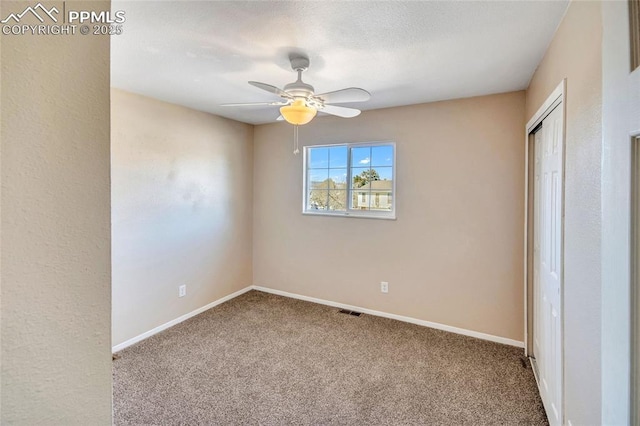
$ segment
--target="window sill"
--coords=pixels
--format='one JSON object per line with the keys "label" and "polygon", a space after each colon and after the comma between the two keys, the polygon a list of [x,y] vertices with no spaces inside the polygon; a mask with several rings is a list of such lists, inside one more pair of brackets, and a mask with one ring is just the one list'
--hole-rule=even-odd
{"label": "window sill", "polygon": [[395,212],[391,214],[370,214],[364,213],[342,212],[321,212],[303,211],[302,214],[305,215],[315,216],[334,217],[352,218],[375,219],[392,220],[396,220]]}

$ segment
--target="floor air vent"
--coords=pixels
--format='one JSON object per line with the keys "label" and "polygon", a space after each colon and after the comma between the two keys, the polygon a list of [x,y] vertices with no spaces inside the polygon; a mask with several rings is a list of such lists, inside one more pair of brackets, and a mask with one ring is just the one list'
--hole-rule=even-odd
{"label": "floor air vent", "polygon": [[338,313],[346,314],[359,317],[360,315],[361,317],[362,313],[354,311],[346,310],[347,309],[342,309],[338,311],[340,312]]}

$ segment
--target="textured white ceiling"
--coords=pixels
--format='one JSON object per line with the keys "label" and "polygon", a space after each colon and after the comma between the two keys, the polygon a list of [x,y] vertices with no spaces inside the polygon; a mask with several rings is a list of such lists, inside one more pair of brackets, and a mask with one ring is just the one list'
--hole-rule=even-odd
{"label": "textured white ceiling", "polygon": [[525,89],[543,55],[568,5],[568,1],[394,1],[372,2],[310,1],[174,1],[158,2],[113,0],[112,9],[127,12],[123,34],[111,38],[112,60],[112,86],[252,124],[271,122],[279,115],[277,107],[219,107],[221,103],[273,101],[280,98],[246,84],[250,79],[281,87],[296,79],[288,60],[289,52],[303,52],[309,56],[312,65],[302,78],[320,93],[353,86],[365,88],[373,95],[370,101],[351,105],[364,110],[466,97]]}

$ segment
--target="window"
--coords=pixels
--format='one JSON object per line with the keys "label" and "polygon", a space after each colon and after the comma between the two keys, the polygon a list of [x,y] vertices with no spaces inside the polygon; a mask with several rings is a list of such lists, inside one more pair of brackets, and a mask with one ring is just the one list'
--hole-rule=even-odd
{"label": "window", "polygon": [[330,145],[305,147],[304,155],[304,204],[303,213],[395,219],[394,195],[395,191],[395,144],[391,142],[373,142],[366,143]]}

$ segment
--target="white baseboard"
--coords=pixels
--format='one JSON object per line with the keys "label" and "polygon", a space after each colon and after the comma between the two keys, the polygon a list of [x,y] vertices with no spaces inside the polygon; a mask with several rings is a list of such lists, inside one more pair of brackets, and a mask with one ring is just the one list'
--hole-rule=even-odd
{"label": "white baseboard", "polygon": [[286,297],[307,301],[324,305],[360,312],[371,315],[392,319],[445,331],[499,343],[517,347],[524,348],[524,342],[465,329],[399,315],[387,313],[351,305],[296,294],[260,286],[253,285],[252,289]]}
{"label": "white baseboard", "polygon": [[161,325],[119,344],[112,347],[112,353],[117,352],[156,334],[184,321],[205,311],[216,306],[252,290],[253,286],[249,286],[217,300],[179,317]]}
{"label": "white baseboard", "polygon": [[374,310],[302,295],[260,286],[252,285],[235,292],[188,313],[119,344],[112,347],[112,353],[117,352],[156,334],[216,306],[241,295],[251,290],[256,290],[282,296],[311,302],[343,309],[361,312],[367,314],[396,320],[472,337],[517,347],[524,348],[524,342],[465,329],[413,318]]}

